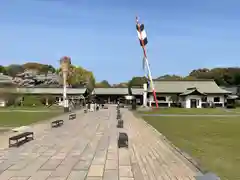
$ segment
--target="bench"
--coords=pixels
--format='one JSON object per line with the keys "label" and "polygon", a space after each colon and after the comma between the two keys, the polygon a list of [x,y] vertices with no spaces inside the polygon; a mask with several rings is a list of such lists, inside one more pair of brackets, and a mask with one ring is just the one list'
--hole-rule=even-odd
{"label": "bench", "polygon": [[121,119],[121,117],[122,117],[120,113],[118,114],[117,115],[116,119],[119,120],[117,119]]}
{"label": "bench", "polygon": [[[14,146],[18,147],[26,142],[27,142],[34,139],[34,133],[32,132],[25,132],[21,133],[17,135],[13,136],[9,138],[9,147],[13,147]],[[14,142],[14,143],[11,142],[15,141]]]}
{"label": "bench", "polygon": [[118,142],[118,148],[124,147],[128,148],[128,137],[127,133],[121,132],[119,133]]}
{"label": "bench", "polygon": [[117,128],[123,128],[123,120],[120,119],[119,121],[118,119]]}
{"label": "bench", "polygon": [[69,115],[69,120],[73,120],[76,119],[76,114],[74,113]]}
{"label": "bench", "polygon": [[58,127],[62,125],[63,125],[64,121],[62,120],[56,120],[51,123],[51,127]]}

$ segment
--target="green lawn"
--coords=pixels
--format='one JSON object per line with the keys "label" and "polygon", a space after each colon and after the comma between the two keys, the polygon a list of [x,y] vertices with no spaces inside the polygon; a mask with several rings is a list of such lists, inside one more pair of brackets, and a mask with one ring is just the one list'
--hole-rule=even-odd
{"label": "green lawn", "polygon": [[195,108],[190,109],[182,108],[158,108],[160,109],[155,109],[148,111],[142,111],[139,113],[144,114],[198,114],[196,115],[205,114],[214,114],[218,115],[225,114],[235,114],[239,112],[240,114],[240,109],[233,109],[215,108]]}
{"label": "green lawn", "polygon": [[2,107],[1,106],[0,111],[13,110],[17,111],[20,110],[36,111],[51,111],[56,110],[63,111],[63,107],[57,106],[49,106],[51,107],[43,106],[29,106],[31,107],[25,106],[19,106],[13,107],[15,106],[12,106],[8,107]]}
{"label": "green lawn", "polygon": [[11,111],[7,112],[0,112],[0,128],[9,127],[18,127],[20,126],[27,125],[38,122],[42,120],[46,120],[52,118],[61,114],[63,112],[58,111],[42,112],[18,112]]}
{"label": "green lawn", "polygon": [[178,147],[186,152],[190,155],[206,170],[214,172],[221,177],[221,180],[231,180],[240,179],[239,166],[240,168],[240,142],[239,144],[240,136],[240,117],[191,117],[144,117],[145,120],[163,134]]}

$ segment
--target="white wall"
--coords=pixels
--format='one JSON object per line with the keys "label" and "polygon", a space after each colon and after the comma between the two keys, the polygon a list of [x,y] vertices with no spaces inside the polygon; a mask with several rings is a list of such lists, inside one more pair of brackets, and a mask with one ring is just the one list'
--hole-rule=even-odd
{"label": "white wall", "polygon": [[[167,94],[160,94],[162,95],[158,95],[156,96],[162,97],[166,97],[166,102],[170,101],[171,95]],[[148,99],[150,101],[154,101],[154,99],[153,95],[150,95]]]}
{"label": "white wall", "polygon": [[197,108],[202,108],[202,105],[201,96],[197,95],[188,95],[190,96],[186,96],[184,106],[183,107],[187,108],[191,108],[191,99],[196,99],[197,101]]}
{"label": "white wall", "polygon": [[[185,100],[180,97],[179,98],[180,101],[182,105],[182,107],[189,108],[191,107],[190,100],[191,99],[195,99],[199,100],[199,106],[198,104],[197,108],[202,108],[202,105],[201,96],[195,95],[190,95],[192,96],[188,96],[187,95],[186,100]],[[224,104],[226,100],[224,96],[225,95],[219,94],[210,94],[208,95],[207,96],[207,102],[214,102],[214,97],[220,97],[220,105],[221,103],[223,108],[224,106]],[[159,96],[163,96],[166,97],[166,102],[170,103],[168,104],[172,103],[171,99],[171,95],[169,94],[159,94]],[[148,99],[149,104],[152,104],[150,103],[154,102],[154,98],[153,95],[150,95]]]}
{"label": "white wall", "polygon": [[210,102],[214,102],[214,97],[220,97],[220,102],[222,103],[226,102],[225,101],[224,95],[208,95],[207,97],[207,101]]}
{"label": "white wall", "polygon": [[5,100],[1,99],[0,100],[0,107],[5,107],[6,105],[6,104]]}
{"label": "white wall", "polygon": [[[171,101],[172,103],[171,99],[171,95],[167,94],[160,94],[158,95],[157,93],[157,96],[161,97],[165,97],[166,99],[167,100],[163,102],[169,103],[168,104],[169,108],[170,106]],[[151,103],[155,103],[154,96],[151,94],[148,99],[148,101],[151,107]]]}
{"label": "white wall", "polygon": [[224,107],[224,103],[226,102],[226,97],[225,99],[224,95],[220,94],[221,95],[217,94],[209,94],[207,97],[207,102],[214,102],[214,97],[219,97],[220,99],[219,105],[220,104],[222,104],[222,107]]}

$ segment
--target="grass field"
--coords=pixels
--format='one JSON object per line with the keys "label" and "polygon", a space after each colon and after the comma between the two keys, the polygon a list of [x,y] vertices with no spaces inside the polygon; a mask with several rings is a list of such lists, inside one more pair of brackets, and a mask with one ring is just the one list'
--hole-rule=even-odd
{"label": "grass field", "polygon": [[164,135],[174,144],[178,147],[186,152],[193,157],[196,161],[200,163],[201,167],[206,170],[212,171],[221,177],[221,180],[233,180],[240,179],[239,166],[240,168],[240,152],[239,154],[240,146],[239,140],[240,138],[240,117],[189,117],[184,117],[144,117],[145,120],[159,131]]}
{"label": "grass field", "polygon": [[11,107],[0,107],[0,111],[13,110],[17,111],[20,110],[36,111],[46,111],[59,110],[63,110],[63,107],[57,106],[49,106],[51,107],[43,106],[33,106],[29,107],[21,106],[23,107],[19,106],[15,106],[17,107],[9,106]]}
{"label": "grass field", "polygon": [[54,117],[61,114],[63,112],[58,111],[40,112],[21,112],[17,111],[1,112],[0,110],[0,128],[4,129],[6,127],[16,127],[20,126],[27,125],[38,122],[42,120],[46,120]]}
{"label": "grass field", "polygon": [[235,114],[240,113],[240,109],[239,108],[235,109],[231,109],[217,108],[197,108],[193,109],[179,108],[158,108],[160,109],[155,109],[148,111],[143,111],[139,113],[144,114],[195,114],[199,115],[204,114],[209,114],[213,115],[214,114],[218,115],[225,114]]}

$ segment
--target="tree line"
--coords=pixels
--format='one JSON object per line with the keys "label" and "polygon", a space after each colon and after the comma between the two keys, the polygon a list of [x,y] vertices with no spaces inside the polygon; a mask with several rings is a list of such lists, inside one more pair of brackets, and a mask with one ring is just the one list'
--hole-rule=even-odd
{"label": "tree line", "polygon": [[[62,75],[61,70],[61,68],[55,68],[51,65],[47,64],[42,64],[34,62],[27,62],[29,63],[21,64],[12,64],[8,66],[1,66],[0,64],[0,73],[13,77],[15,77],[19,74],[23,73],[27,70],[33,70],[38,74],[42,74],[55,73],[61,76]],[[93,88],[95,85],[95,79],[94,74],[90,71],[87,70],[82,67],[78,66],[70,65],[69,72],[67,80],[68,84],[72,87],[81,87],[86,84],[89,88]]]}
{"label": "tree line", "polygon": [[[219,86],[240,86],[240,68],[238,67],[229,67],[225,68],[215,68],[211,69],[205,68],[195,69],[190,72],[187,76],[171,75],[167,74],[154,79],[156,80],[190,80],[207,79],[205,80],[211,79],[215,81]],[[137,86],[142,86],[142,84],[147,82],[147,78],[145,77],[134,77],[128,82],[129,86],[134,87],[134,86],[139,87]]]}
{"label": "tree line", "polygon": [[[155,80],[188,80],[209,79],[213,79],[220,86],[240,86],[240,67],[227,67],[225,68],[212,68],[214,69],[205,68],[195,69],[190,72],[187,76],[183,76],[167,74],[159,77],[155,78]],[[84,84],[88,84],[90,89],[95,87],[100,88],[107,88],[114,87],[118,88],[131,87],[142,87],[143,83],[147,82],[147,77],[132,77],[132,79],[127,82],[123,82],[118,84],[111,85],[106,79],[100,82],[96,82],[93,72],[87,70],[82,67],[78,66],[71,65],[69,74],[68,79],[68,83],[73,87],[78,87]],[[45,74],[49,72],[56,73],[61,75],[61,68],[55,68],[51,65],[32,62],[29,62],[21,65],[14,64],[7,66],[0,66],[0,73],[14,77],[18,74],[22,73],[26,70],[36,70],[40,74]]]}
{"label": "tree line", "polygon": [[0,65],[0,73],[2,73],[9,76],[15,77],[17,74],[22,73],[26,70],[30,70],[29,69],[38,71],[40,74],[45,73],[52,72],[52,73],[56,72],[56,69],[51,65],[42,64],[38,63],[30,62],[29,63],[21,64],[23,65],[17,64],[12,64],[8,66],[4,66]]}

